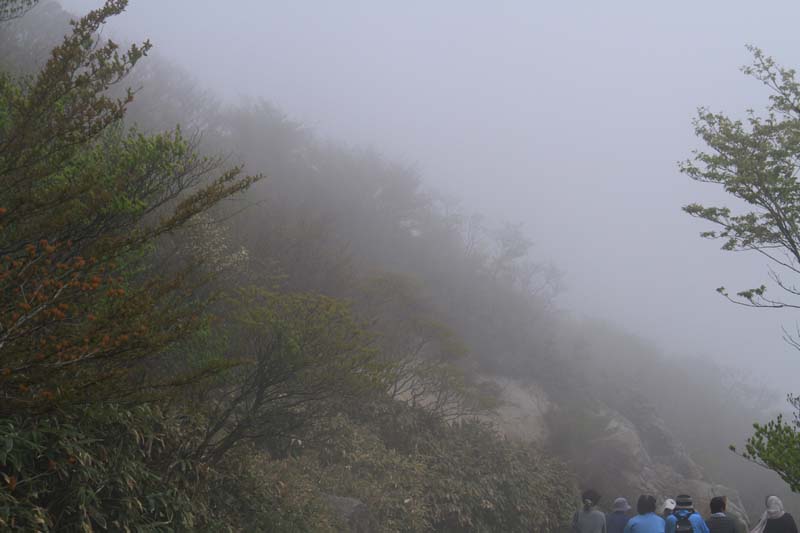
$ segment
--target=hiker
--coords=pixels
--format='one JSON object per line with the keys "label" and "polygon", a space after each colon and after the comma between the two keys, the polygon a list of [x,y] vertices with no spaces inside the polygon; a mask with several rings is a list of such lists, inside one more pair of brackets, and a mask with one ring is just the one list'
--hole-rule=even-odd
{"label": "hiker", "polygon": [[723,496],[714,496],[710,502],[710,506],[711,516],[705,521],[708,528],[711,533],[746,533],[744,525],[736,518],[726,513],[727,499]]}
{"label": "hiker", "polygon": [[708,528],[702,517],[694,509],[693,502],[691,496],[683,494],[676,497],[676,505],[673,514],[666,519],[666,533],[710,533]]}
{"label": "hiker", "polygon": [[673,514],[676,504],[675,500],[669,498],[665,500],[664,505],[662,511],[662,517],[666,520],[669,516]]}
{"label": "hiker", "polygon": [[590,489],[583,492],[581,496],[583,501],[583,508],[575,513],[573,520],[573,533],[607,533],[605,514],[595,508],[600,499],[600,495],[595,491]]}
{"label": "hiker", "polygon": [[650,495],[641,495],[638,500],[637,505],[637,511],[638,515],[630,519],[624,529],[624,533],[665,533],[665,523],[664,519],[656,514],[656,498]]}
{"label": "hiker", "polygon": [[606,519],[607,533],[623,533],[625,527],[630,517],[628,512],[631,508],[626,498],[622,497],[618,497],[614,502],[611,513],[607,514]]}
{"label": "hiker", "polygon": [[777,496],[769,496],[766,500],[766,509],[758,523],[751,533],[799,533],[796,524],[791,514],[784,512],[783,503]]}

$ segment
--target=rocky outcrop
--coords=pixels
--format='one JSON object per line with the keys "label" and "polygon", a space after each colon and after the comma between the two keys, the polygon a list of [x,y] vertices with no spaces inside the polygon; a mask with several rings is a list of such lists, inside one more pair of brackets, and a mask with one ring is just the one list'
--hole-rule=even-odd
{"label": "rocky outcrop", "polygon": [[503,404],[495,419],[498,429],[507,436],[547,447],[570,463],[584,486],[590,486],[604,494],[606,505],[617,496],[624,496],[633,502],[642,493],[654,494],[662,503],[665,498],[685,493],[692,495],[697,509],[705,514],[711,497],[719,495],[728,496],[728,509],[747,523],[746,513],[736,490],[714,483],[706,478],[702,468],[696,464],[681,444],[671,433],[652,408],[642,401],[625,402],[630,406],[625,413],[595,401],[567,406],[555,404],[541,387],[505,379],[496,379],[501,391]]}
{"label": "rocky outcrop", "polygon": [[[668,432],[661,421],[654,415],[644,431],[620,414],[608,411],[599,415],[609,418],[603,434],[585,443],[585,452],[579,456],[570,458],[572,463],[585,483],[595,487],[609,498],[622,495],[632,498],[642,493],[654,494],[661,502],[680,493],[691,494],[697,510],[708,513],[709,503],[712,497],[722,495],[727,496],[729,511],[746,521],[744,509],[736,490],[711,482],[705,478],[702,470]],[[657,435],[661,440],[650,440]]]}
{"label": "rocky outcrop", "polygon": [[[547,423],[547,415],[554,407],[543,390],[535,384],[523,384],[507,378],[493,378],[501,394],[501,404],[494,419],[499,430],[508,437],[527,442],[545,443],[549,437],[549,431]],[[487,379],[484,375],[483,379]]]}

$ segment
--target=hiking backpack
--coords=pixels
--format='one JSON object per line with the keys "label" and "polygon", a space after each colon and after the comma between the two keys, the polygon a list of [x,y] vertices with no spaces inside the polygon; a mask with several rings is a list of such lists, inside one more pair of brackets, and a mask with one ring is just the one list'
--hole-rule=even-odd
{"label": "hiking backpack", "polygon": [[694,529],[689,519],[690,515],[686,515],[688,516],[678,517],[675,530],[675,533],[693,533]]}

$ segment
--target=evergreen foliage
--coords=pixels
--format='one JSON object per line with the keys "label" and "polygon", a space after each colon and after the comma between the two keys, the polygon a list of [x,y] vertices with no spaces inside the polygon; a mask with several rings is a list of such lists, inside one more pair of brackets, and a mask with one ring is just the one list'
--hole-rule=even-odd
{"label": "evergreen foliage", "polygon": [[12,413],[21,408],[42,411],[69,404],[80,404],[126,398],[141,388],[141,382],[125,384],[121,376],[142,370],[136,361],[153,356],[192,330],[201,311],[195,301],[182,295],[193,290],[185,271],[161,272],[148,259],[162,234],[176,231],[221,200],[242,191],[255,181],[254,177],[239,178],[237,167],[215,177],[207,176],[219,162],[199,156],[178,131],[148,136],[124,128],[121,122],[132,92],[117,100],[105,94],[111,85],[120,81],[147,52],[149,44],[120,53],[116,43],[98,41],[97,30],[107,18],[124,10],[125,2],[110,2],[79,20],[32,82],[16,82],[6,75],[0,78],[0,276],[0,413]]}

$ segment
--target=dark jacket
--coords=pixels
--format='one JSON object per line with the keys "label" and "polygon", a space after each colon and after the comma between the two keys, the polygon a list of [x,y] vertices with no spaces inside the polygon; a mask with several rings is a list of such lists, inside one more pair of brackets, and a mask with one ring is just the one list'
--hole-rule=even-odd
{"label": "dark jacket", "polygon": [[630,518],[627,512],[621,511],[615,511],[607,514],[606,521],[607,533],[623,533],[625,526]]}
{"label": "dark jacket", "polygon": [[766,526],[763,533],[798,533],[797,527],[792,515],[788,513],[784,513],[780,518],[772,519],[767,520]]}
{"label": "dark jacket", "polygon": [[710,533],[736,533],[736,525],[733,519],[723,513],[717,513],[712,515],[705,521]]}

